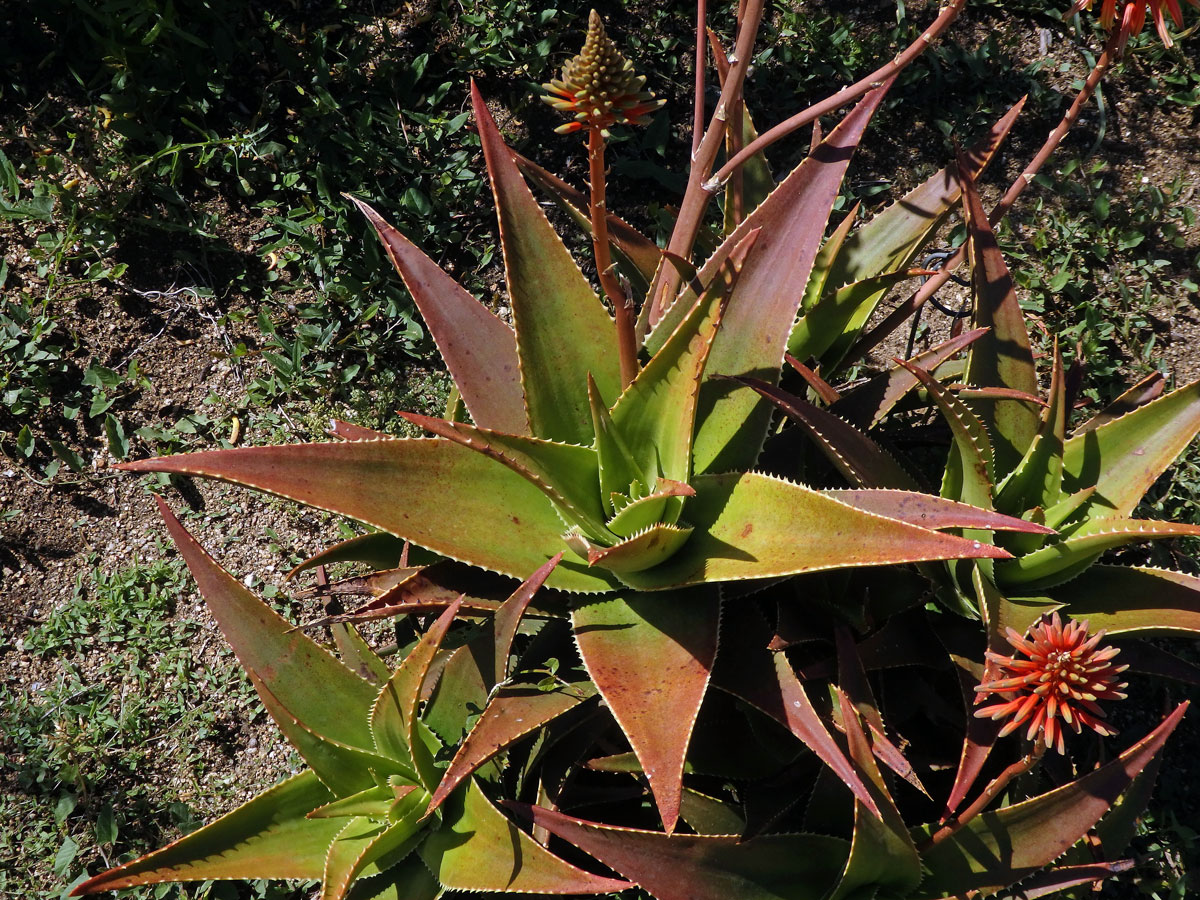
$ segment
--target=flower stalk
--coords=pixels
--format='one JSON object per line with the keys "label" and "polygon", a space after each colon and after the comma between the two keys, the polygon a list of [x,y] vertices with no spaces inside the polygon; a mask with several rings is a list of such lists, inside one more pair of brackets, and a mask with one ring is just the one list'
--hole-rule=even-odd
{"label": "flower stalk", "polygon": [[588,152],[590,185],[589,204],[594,256],[600,285],[613,306],[617,334],[622,385],[626,387],[635,379],[638,370],[635,328],[635,315],[632,301],[623,289],[613,270],[607,224],[605,160],[605,141],[602,129],[593,125],[588,128]]}

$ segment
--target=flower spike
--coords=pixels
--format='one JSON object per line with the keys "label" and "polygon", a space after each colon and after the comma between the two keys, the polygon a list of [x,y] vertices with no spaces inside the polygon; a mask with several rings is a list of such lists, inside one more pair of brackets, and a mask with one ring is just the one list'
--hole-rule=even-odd
{"label": "flower spike", "polygon": [[1087,621],[1074,621],[1063,624],[1057,612],[1035,624],[1026,638],[1009,627],[1008,642],[1021,654],[1029,658],[1007,657],[988,651],[988,662],[999,669],[998,676],[977,686],[979,703],[990,693],[1008,697],[1004,701],[980,708],[974,715],[996,720],[1012,715],[1000,732],[1000,736],[1007,735],[1028,721],[1027,740],[1040,736],[1047,748],[1053,746],[1060,754],[1064,754],[1064,724],[1079,733],[1083,724],[1103,735],[1113,735],[1117,731],[1101,720],[1106,715],[1096,701],[1126,698],[1123,690],[1127,685],[1117,679],[1129,666],[1112,664],[1120,648],[1100,645],[1105,633],[1103,629],[1089,637]]}
{"label": "flower spike", "polygon": [[541,98],[554,108],[573,114],[574,120],[556,129],[557,133],[570,133],[586,127],[596,127],[605,132],[613,124],[643,125],[643,117],[661,107],[665,101],[655,99],[653,93],[642,89],[646,78],[636,74],[631,63],[608,37],[600,16],[592,9],[584,45],[579,54],[567,61],[560,78],[543,85],[548,95]]}

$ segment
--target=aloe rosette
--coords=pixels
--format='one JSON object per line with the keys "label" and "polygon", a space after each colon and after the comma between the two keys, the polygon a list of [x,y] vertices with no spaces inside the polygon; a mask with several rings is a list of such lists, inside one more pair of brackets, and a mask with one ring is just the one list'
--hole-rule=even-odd
{"label": "aloe rosette", "polygon": [[[1139,496],[1199,429],[1193,387],[1150,402],[1145,389],[1121,400],[1125,409],[1066,436],[1065,377],[1056,356],[1048,401],[1040,398],[1027,330],[975,186],[1021,112],[1018,103],[964,156],[864,222],[855,211],[825,233],[851,157],[898,71],[955,20],[965,0],[948,3],[914,46],[816,111],[858,102],[797,167],[776,182],[741,92],[763,3],[747,0],[731,53],[712,39],[722,95],[708,128],[697,132],[688,186],[667,251],[606,209],[604,149],[609,128],[637,124],[659,105],[592,15],[585,49],[550,86],[551,104],[574,117],[562,131],[586,133],[591,182],[586,195],[507,147],[478,91],[471,87],[475,116],[499,220],[512,324],[471,295],[365,202],[357,200],[418,306],[456,386],[444,418],[399,413],[431,436],[403,440],[335,421],[332,442],[206,452],[126,463],[121,468],[216,478],[337,512],[379,530],[323,551],[303,565],[363,561],[377,570],[334,586],[374,598],[351,615],[328,617],[343,663],[272,614],[206,556],[168,513],[168,526],[270,712],[311,769],[188,838],[82,884],[77,892],[158,881],[216,877],[320,877],[325,897],[434,897],[446,890],[568,894],[640,889],[659,899],[940,897],[1014,886],[1035,897],[1121,872],[1120,852],[1153,782],[1154,760],[1183,709],[1109,763],[1068,784],[996,805],[1013,766],[962,807],[989,760],[999,725],[972,716],[976,685],[1006,684],[983,661],[1056,608],[1113,636],[1148,629],[1196,630],[1196,578],[1125,568],[1109,589],[1091,590],[1098,554],[1130,540],[1189,530],[1129,519]],[[976,299],[973,329],[853,388],[834,388],[833,375],[895,321],[865,331],[887,292],[917,274],[913,261],[962,202]],[[928,795],[886,705],[873,694],[873,672],[901,668],[914,685],[961,681],[968,730],[943,822],[917,825],[886,770]],[[923,397],[945,413],[954,441],[939,495],[923,492],[914,471],[866,433]],[[393,673],[357,635],[349,621],[405,614],[437,617]],[[777,461],[791,436],[772,422],[778,409],[801,425],[849,488],[812,488]],[[589,803],[588,774],[638,779],[614,824],[569,815]],[[592,239],[598,293],[546,218],[526,178]],[[703,259],[696,250],[704,211],[719,188],[724,212],[715,248]],[[545,849],[552,834],[620,876],[593,874]],[[948,607],[984,619],[986,637],[926,607],[930,583]],[[537,685],[525,677],[577,653],[583,667],[569,680]],[[1105,857],[1078,859],[1077,842],[1094,828]],[[1130,602],[1117,592],[1133,583],[1167,599]],[[452,629],[455,616],[484,623],[481,637]],[[336,723],[322,694],[327,680],[337,697]],[[714,170],[720,150],[742,165]],[[646,784],[656,819],[638,809]]]}

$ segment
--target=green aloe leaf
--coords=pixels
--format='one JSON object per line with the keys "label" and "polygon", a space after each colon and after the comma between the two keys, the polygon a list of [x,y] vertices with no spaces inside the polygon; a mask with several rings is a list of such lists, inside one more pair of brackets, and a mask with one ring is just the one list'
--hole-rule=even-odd
{"label": "green aloe leaf", "polygon": [[1149,488],[1200,431],[1200,382],[1193,382],[1116,419],[1110,420],[1090,431],[1070,437],[1064,448],[1064,491],[1068,494],[1093,485],[1096,490],[1086,509],[1087,518],[1103,518],[1129,515]]}
{"label": "green aloe leaf", "polygon": [[[928,872],[918,896],[931,898],[977,890],[987,895],[1028,877],[1058,858],[1104,816],[1142,770],[1154,759],[1187,709],[1184,702],[1151,733],[1109,763],[1064,786],[1024,802],[980,814],[955,833],[924,851],[922,860]],[[919,839],[927,837],[937,826],[924,826],[913,833]]]}
{"label": "green aloe leaf", "polygon": [[697,406],[706,365],[726,311],[726,303],[738,284],[749,253],[759,239],[759,232],[751,229],[730,252],[688,314],[618,399],[611,411],[613,424],[634,456],[638,470],[655,479],[659,476],[686,484],[691,476],[691,461]]}
{"label": "green aloe leaf", "polygon": [[[845,241],[856,223],[861,204],[857,202],[847,213],[823,244],[815,259],[800,310],[801,316],[814,307],[824,295],[834,263]],[[789,336],[789,348],[793,342]]]}
{"label": "green aloe leaf", "polygon": [[381,819],[386,818],[390,810],[396,806],[397,802],[417,790],[416,785],[394,787],[390,784],[376,785],[352,795],[346,796],[317,808],[308,814],[308,818],[349,818],[365,816]]}
{"label": "green aloe leaf", "polygon": [[1200,535],[1200,526],[1190,524],[1119,518],[1091,520],[1065,534],[1061,539],[1038,550],[1015,559],[1002,561],[996,565],[996,578],[1001,587],[1045,588],[1060,584],[1078,575],[1095,561],[1105,550],[1150,540]]}
{"label": "green aloe leaf", "polygon": [[365,818],[351,818],[329,847],[319,900],[344,900],[354,881],[370,867],[378,863],[385,865],[394,857],[412,850],[423,829],[423,798],[415,792],[401,800],[402,809],[393,822],[380,822]]}
{"label": "green aloe leaf", "polygon": [[[844,285],[908,268],[914,261],[918,252],[945,222],[960,199],[961,191],[955,166],[947,166],[901,198],[856,231],[846,240],[836,258],[827,279],[828,286],[835,289]],[[1013,126],[1025,102],[1022,97],[968,153],[973,177],[978,178],[992,160]],[[883,296],[881,292],[864,302],[855,316],[847,323],[842,337],[826,356],[827,368],[838,364],[869,319]]]}
{"label": "green aloe leaf", "polygon": [[[607,214],[607,224],[611,248],[619,269],[628,278],[639,295],[645,294],[662,258],[662,252],[655,242],[644,235],[627,222],[612,213]],[[513,151],[513,156],[523,174],[556,203],[589,238],[592,232],[588,197],[536,163]]]}
{"label": "green aloe leaf", "polygon": [[[1031,345],[1013,282],[975,187],[968,159],[960,159],[959,174],[962,182],[964,210],[968,233],[968,255],[972,266],[974,307],[973,325],[977,328],[986,327],[991,330],[970,346],[964,382],[974,387],[1011,389],[1033,395],[1037,395],[1038,387]],[[1038,414],[1030,404],[1017,400],[1002,399],[993,401],[979,400],[974,406],[992,438],[997,471],[1006,474],[1014,469],[1033,442],[1038,431]]]}
{"label": "green aloe leaf", "polygon": [[[898,363],[850,391],[843,391],[841,399],[831,407],[831,411],[860,428],[867,429],[877,424],[908,394],[921,383],[910,369]],[[975,328],[919,354],[907,361],[908,365],[933,373],[944,363],[987,332]]]}
{"label": "green aloe leaf", "polygon": [[602,502],[606,511],[615,512],[614,497],[627,495],[634,482],[644,485],[651,482],[650,474],[643,471],[612,419],[611,415],[593,380],[589,374],[588,383],[589,397],[595,434],[594,449],[597,456]]}
{"label": "green aloe leaf", "polygon": [[629,538],[657,524],[673,525],[678,519],[683,506],[682,498],[694,495],[694,489],[682,482],[659,479],[657,489],[653,492],[623,505],[607,523],[608,529],[620,538]]}
{"label": "green aloe leaf", "polygon": [[515,433],[529,433],[529,428],[517,351],[517,341],[513,329],[462,288],[434,262],[365,203],[353,197],[348,197],[367,217],[380,237],[389,258],[404,280],[475,423],[480,426]]}
{"label": "green aloe leaf", "polygon": [[966,404],[954,396],[927,372],[902,362],[918,379],[942,412],[951,428],[953,443],[946,466],[941,492],[942,497],[958,500],[986,510],[993,509],[992,486],[994,482],[993,449],[986,427]]}
{"label": "green aloe leaf", "polygon": [[483,100],[473,82],[472,102],[496,203],[529,424],[536,437],[578,444],[590,444],[593,438],[586,380],[590,372],[605,397],[617,397],[621,384],[615,324],[527,187]]}
{"label": "green aloe leaf", "polygon": [[348,895],[348,900],[435,900],[444,892],[417,855],[413,854],[375,877],[361,878],[355,882]]}
{"label": "green aloe leaf", "polygon": [[1174,571],[1145,567],[1094,565],[1077,577],[1054,589],[1052,598],[1044,598],[1048,605],[1063,606],[1073,619],[1089,621],[1089,631],[1105,630],[1110,636],[1137,632],[1139,636],[1175,635],[1188,636],[1200,634],[1200,577]]}
{"label": "green aloe leaf", "polygon": [[1008,558],[1007,552],[987,544],[947,535],[856,509],[810,488],[760,473],[700,476],[692,480],[697,495],[688,500],[687,520],[696,530],[683,548],[662,564],[641,572],[622,574],[622,579],[640,590],[656,590],[710,582],[773,577],[828,569],[958,558]]}
{"label": "green aloe leaf", "polygon": [[[410,781],[415,777],[407,753],[375,752],[339,742],[313,730],[293,714],[251,669],[248,674],[264,705],[287,739],[297,750],[320,780],[340,797],[356,794],[376,784],[374,772],[383,777],[396,775]],[[354,718],[361,719],[368,715],[368,710],[355,710]]]}
{"label": "green aloe leaf", "polygon": [[1061,498],[1063,458],[1067,412],[1066,384],[1061,354],[1056,342],[1054,349],[1054,359],[1048,404],[1041,413],[1037,435],[1029,446],[1020,462],[997,488],[996,507],[1016,515],[1035,508],[1049,509],[1058,503]]}
{"label": "green aloe leaf", "polygon": [[847,854],[846,842],[834,837],[805,834],[784,834],[760,836],[743,841],[737,836],[675,835],[610,826],[576,819],[541,807],[509,804],[532,819],[534,823],[574,845],[631,880],[659,900],[820,900],[833,885]]}
{"label": "green aloe leaf", "polygon": [[828,293],[806,310],[796,322],[789,336],[787,347],[789,353],[801,359],[815,358],[822,359],[826,370],[832,370],[830,348],[840,343],[848,323],[855,319],[865,306],[875,302],[896,285],[912,279],[915,275],[906,268],[853,282]]}
{"label": "green aloe leaf", "polygon": [[605,516],[597,489],[600,479],[597,453],[589,447],[478,429],[473,426],[406,412],[399,412],[402,418],[438,436],[469,448],[507,467],[528,480],[546,495],[570,522],[580,525],[594,538],[603,540],[610,537],[604,523]]}
{"label": "green aloe leaf", "polygon": [[559,859],[510,822],[489,800],[475,782],[471,780],[464,789],[454,793],[443,806],[443,824],[420,846],[420,856],[439,883],[449,890],[572,895],[617,893],[630,885],[625,881],[594,875]]}
{"label": "green aloe leaf", "polygon": [[1119,873],[1125,872],[1133,868],[1134,860],[1120,860],[1112,862],[1105,862],[1056,867],[1036,874],[1016,885],[1016,893],[1007,896],[1015,900],[1032,900],[1062,891],[1072,887],[1093,883]]}
{"label": "green aloe leaf", "polygon": [[418,710],[423,688],[432,663],[445,636],[461,607],[461,601],[457,601],[446,609],[420,639],[380,692],[371,711],[369,724],[376,746],[380,752],[394,759],[411,760],[421,781],[428,790],[434,790],[442,772],[432,766],[432,761],[425,756],[423,743],[418,730]]}
{"label": "green aloe leaf", "polygon": [[591,548],[588,556],[590,564],[610,570],[623,580],[628,573],[638,573],[657,565],[668,559],[686,543],[694,530],[690,527],[657,523],[610,547]]}
{"label": "green aloe leaf", "polygon": [[580,684],[549,691],[527,686],[505,686],[494,693],[471,731],[463,741],[433,794],[427,812],[433,812],[467,778],[481,766],[521,739],[574,709],[595,694],[590,684]]}
{"label": "green aloe leaf", "polygon": [[334,799],[311,771],[306,771],[270,789],[217,820],[159,850],[91,878],[72,889],[72,897],[138,885],[192,880],[270,878],[321,879],[327,850],[345,823],[340,819],[306,818],[308,813]]}
{"label": "green aloe leaf", "polygon": [[[866,95],[821,144],[750,214],[701,267],[699,279],[706,284],[748,233],[761,228],[761,234],[729,302],[725,320],[708,360],[710,373],[752,376],[773,383],[778,380],[789,332],[795,320],[832,205],[837,196],[851,156],[890,83]],[[766,435],[771,408],[751,390],[726,382],[708,381],[702,388],[692,465],[696,473],[723,472],[753,466]],[[647,348],[656,351],[695,302],[695,292],[685,289],[647,337]]]}
{"label": "green aloe leaf", "polygon": [[[467,447],[440,439],[396,439],[384,441],[298,445],[213,451],[123,463],[125,470],[174,472],[229,481],[355,518],[448,556],[520,579],[562,550],[563,523],[542,492],[520,475]],[[582,558],[569,553],[553,574],[549,585],[571,591],[599,591],[611,589],[613,582],[603,571],[588,569]]]}
{"label": "green aloe leaf", "polygon": [[695,722],[705,694],[716,653],[721,601],[715,587],[648,595],[632,593],[596,601],[582,600],[571,613],[575,638],[586,669],[641,762],[653,792],[666,830],[672,832],[678,819],[685,757]]}
{"label": "green aloe leaf", "polygon": [[365,717],[374,699],[375,688],[267,606],[213,560],[181,524],[162,499],[155,499],[171,536],[194,577],[208,607],[244,669],[268,688],[271,696],[307,728],[341,744],[368,750],[374,748]]}

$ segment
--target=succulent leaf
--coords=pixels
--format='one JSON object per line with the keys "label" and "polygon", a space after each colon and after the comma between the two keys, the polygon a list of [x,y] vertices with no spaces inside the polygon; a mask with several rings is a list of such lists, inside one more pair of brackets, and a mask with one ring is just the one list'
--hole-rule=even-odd
{"label": "succulent leaf", "polygon": [[1055,607],[1062,605],[1074,619],[1086,619],[1093,630],[1104,630],[1111,636],[1134,633],[1140,636],[1173,635],[1186,636],[1200,634],[1200,577],[1179,572],[1152,568],[1108,565],[1094,565],[1074,579],[1055,588],[1045,602]]}
{"label": "succulent leaf", "polygon": [[1079,575],[1095,561],[1103,551],[1148,540],[1200,535],[1200,526],[1190,524],[1119,518],[1093,519],[1063,534],[1059,540],[1029,554],[999,563],[996,568],[997,582],[1007,588],[1038,589],[1052,587]]}
{"label": "succulent leaf", "polygon": [[[285,707],[296,720],[334,741],[365,750],[374,749],[364,715],[373,701],[374,688],[267,606],[213,560],[180,523],[162,499],[155,499],[171,536],[189,568],[208,607],[244,668],[269,690],[269,698]],[[349,710],[362,710],[363,716],[347,715]]]}
{"label": "succulent leaf", "polygon": [[757,379],[744,377],[735,379],[752,388],[799,424],[827,458],[850,483],[858,487],[916,489],[917,482],[894,458],[869,437],[835,414],[769,383]]}
{"label": "succulent leaf", "polygon": [[477,88],[472,84],[472,102],[496,203],[526,405],[533,434],[539,438],[577,444],[590,444],[593,438],[586,380],[591,374],[604,397],[616,397],[621,388],[617,339],[613,320],[551,225],[523,179]]}
{"label": "succulent leaf", "polygon": [[820,900],[833,884],[847,854],[846,843],[838,838],[806,834],[781,834],[756,837],[743,841],[736,836],[673,835],[610,826],[579,820],[541,807],[509,804],[541,826],[619,872],[660,900]]}
{"label": "succulent leaf", "polygon": [[1008,558],[1007,552],[987,544],[947,535],[857,509],[804,486],[764,474],[750,473],[699,476],[691,482],[697,495],[687,500],[687,521],[696,530],[681,549],[660,565],[635,573],[622,573],[622,580],[640,590],[656,590],[712,582],[774,577],[828,569],[957,558]]}
{"label": "succulent leaf", "polygon": [[379,821],[364,817],[352,818],[332,843],[327,854],[319,900],[343,900],[354,882],[368,867],[378,863],[385,868],[398,857],[411,851],[421,835],[423,810],[420,802],[421,798],[410,794],[400,802],[404,808],[395,821]]}
{"label": "succulent leaf", "polygon": [[824,492],[842,502],[860,509],[929,529],[960,528],[1007,531],[1044,535],[1053,534],[1053,530],[1042,525],[943,498],[911,491],[884,489],[832,489]]}
{"label": "succulent leaf", "polygon": [[1056,342],[1054,349],[1054,360],[1048,403],[1041,413],[1037,435],[1029,445],[1020,462],[997,488],[996,507],[1014,515],[1037,507],[1048,510],[1062,499],[1062,472],[1067,413],[1066,384],[1061,354]]}
{"label": "succulent leaf", "polygon": [[[540,490],[519,474],[462,445],[439,439],[397,439],[376,441],[220,450],[122,463],[125,470],[173,472],[221,479],[350,516],[446,555],[492,571],[521,578],[562,550],[563,522]],[[567,555],[551,576],[550,586],[576,591],[600,591],[612,588],[612,581],[600,570],[589,570],[582,558]]]}
{"label": "succulent leaf", "polygon": [[217,820],[152,853],[98,875],[72,889],[72,897],[137,885],[188,880],[248,878],[278,878],[321,879],[327,850],[346,822],[339,819],[308,819],[306,815],[334,798],[311,771],[306,771],[271,788]]}
{"label": "succulent leaf", "polygon": [[349,197],[369,220],[379,236],[390,259],[407,286],[474,421],[479,426],[520,434],[530,433],[521,380],[516,338],[511,327],[485,307],[363,201]]}
{"label": "succulent leaf", "polygon": [[451,792],[482,765],[524,737],[574,709],[594,694],[593,686],[586,683],[546,692],[537,687],[521,686],[505,686],[494,693],[471,731],[460,746],[430,800],[427,812],[436,810]]}
{"label": "succulent leaf", "polygon": [[[908,394],[921,383],[909,367],[898,363],[853,390],[843,392],[840,400],[832,407],[832,411],[852,424],[865,429],[877,424]],[[944,363],[985,333],[981,328],[966,332],[913,357],[907,361],[909,366],[933,373]]]}
{"label": "succulent leaf", "polygon": [[[749,257],[730,300],[724,323],[710,353],[709,372],[727,375],[746,375],[777,382],[787,342],[834,201],[852,154],[889,86],[889,82],[868,94],[812,153],[751,213],[702,266],[698,278],[706,284],[749,232],[762,229],[753,254]],[[771,408],[751,390],[711,381],[702,386],[698,429],[694,441],[693,470],[698,473],[721,472],[753,466],[766,434]],[[684,290],[647,337],[647,347],[655,353],[695,301],[694,291]]]}
{"label": "succulent leaf", "polygon": [[784,655],[767,651],[771,631],[759,612],[752,610],[739,610],[737,614],[729,614],[722,639],[722,647],[714,684],[723,690],[742,699],[781,724],[804,743],[851,791],[857,800],[875,815],[879,814],[875,799],[820,718],[802,684]]}
{"label": "succulent leaf", "polygon": [[[1102,817],[1156,755],[1187,709],[1184,702],[1153,731],[1114,760],[1068,784],[1029,800],[976,816],[959,831],[924,851],[922,859],[929,873],[920,888],[919,897],[936,897],[976,890],[989,894],[1030,876],[1059,857]],[[915,836],[923,837],[932,832],[932,825],[916,830]]]}
{"label": "succulent leaf", "polygon": [[[662,258],[662,251],[654,242],[618,216],[607,213],[607,226],[611,249],[619,269],[631,282],[639,294],[645,294]],[[523,174],[556,203],[589,237],[592,233],[592,225],[589,214],[589,202],[587,196],[536,163],[515,152],[513,156]]]}
{"label": "succulent leaf", "polygon": [[1089,502],[1085,515],[1089,518],[1129,515],[1153,483],[1200,431],[1200,382],[1194,382],[1087,432],[1073,436],[1067,441],[1064,450],[1064,492],[1071,493],[1087,487],[1095,487],[1096,492]]}
{"label": "succulent leaf", "polygon": [[609,547],[591,548],[588,555],[589,563],[612,571],[624,582],[628,574],[641,572],[662,563],[676,553],[687,541],[693,531],[692,527],[660,523],[656,523]]}
{"label": "succulent leaf", "polygon": [[509,821],[491,802],[475,782],[471,780],[464,789],[453,793],[443,806],[442,825],[425,840],[419,851],[421,858],[440,884],[449,890],[571,895],[615,893],[630,886],[626,881],[593,875],[556,857]]}
{"label": "succulent leaf", "polygon": [[369,723],[378,751],[392,758],[411,761],[423,785],[432,791],[442,774],[425,755],[425,745],[419,732],[417,715],[423,687],[433,660],[450,626],[459,612],[461,601],[456,601],[445,610],[424,634],[381,690],[371,710]]}
{"label": "succulent leaf", "polygon": [[1156,371],[1132,386],[1101,411],[1075,429],[1072,436],[1081,435],[1122,416],[1160,397],[1165,389],[1166,379],[1162,373]]}
{"label": "succulent leaf", "polygon": [[628,593],[598,601],[582,600],[571,613],[576,642],[587,671],[643,765],[667,832],[673,831],[678,819],[684,762],[690,738],[707,686],[715,657],[720,616],[720,600],[716,588],[704,587],[692,590],[647,594]]}
{"label": "succulent leaf", "polygon": [[[1031,346],[1022,311],[1017,300],[1014,284],[976,189],[969,161],[964,158],[959,161],[959,176],[962,183],[964,214],[968,231],[968,252],[973,274],[974,326],[991,330],[970,346],[964,382],[974,387],[1007,388],[1036,396],[1038,388]],[[994,401],[977,401],[975,406],[992,439],[998,473],[1007,474],[1016,466],[1035,439],[1038,429],[1037,412],[1026,402],[1002,399]]]}
{"label": "succulent leaf", "polygon": [[726,304],[736,288],[749,254],[759,238],[759,232],[750,229],[731,251],[723,263],[712,275],[707,287],[684,319],[614,404],[611,411],[613,424],[636,459],[637,469],[653,479],[660,477],[686,483],[691,477],[691,460],[698,399],[706,365],[726,311]]}

